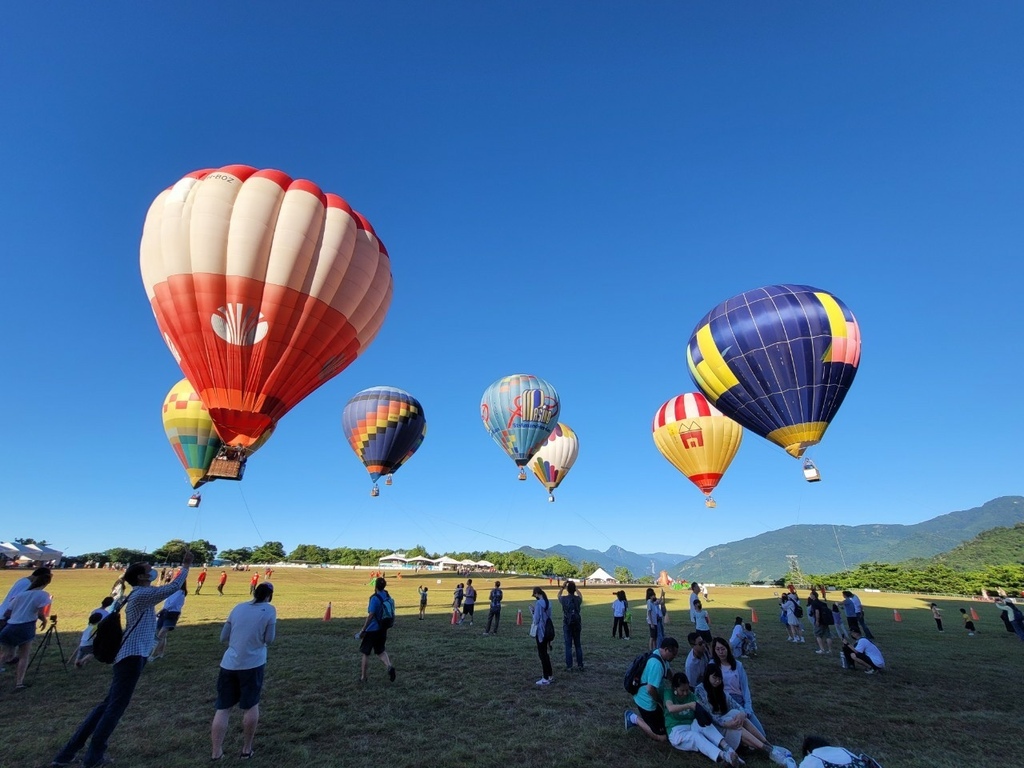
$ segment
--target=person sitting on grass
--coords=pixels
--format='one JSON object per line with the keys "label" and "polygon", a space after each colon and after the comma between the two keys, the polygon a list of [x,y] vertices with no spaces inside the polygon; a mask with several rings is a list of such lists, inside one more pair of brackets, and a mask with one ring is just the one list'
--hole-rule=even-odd
{"label": "person sitting on grass", "polygon": [[771,745],[762,735],[748,717],[742,706],[726,692],[721,668],[716,663],[708,664],[703,681],[696,689],[697,701],[710,713],[713,723],[731,746],[742,746],[762,752],[777,764],[792,768],[796,766],[791,753],[785,748]]}
{"label": "person sitting on grass", "polygon": [[854,642],[852,648],[848,642],[844,641],[842,652],[847,662],[847,669],[862,669],[868,674],[872,674],[885,668],[884,658],[878,647],[870,640],[863,636],[859,626],[850,628],[849,632]]}
{"label": "person sitting on grass", "polygon": [[852,768],[882,768],[875,760],[863,754],[857,755],[844,748],[831,745],[829,741],[820,736],[809,735],[805,739],[802,746],[803,760],[799,763],[799,768],[839,768],[840,766]]}
{"label": "person sitting on grass", "polygon": [[664,714],[662,707],[661,687],[669,669],[669,665],[678,653],[679,645],[673,637],[665,637],[660,647],[649,656],[640,679],[640,688],[633,698],[639,711],[639,715],[628,709],[623,713],[626,731],[638,726],[650,739],[661,742],[668,741]]}
{"label": "person sitting on grass", "polygon": [[680,672],[672,675],[671,690],[664,691],[663,700],[665,721],[668,739],[672,746],[681,751],[699,751],[713,761],[733,766],[741,765],[734,747],[739,744],[738,733],[732,745],[713,724],[700,725],[697,718],[696,711],[698,705],[696,695],[691,688],[685,674]]}

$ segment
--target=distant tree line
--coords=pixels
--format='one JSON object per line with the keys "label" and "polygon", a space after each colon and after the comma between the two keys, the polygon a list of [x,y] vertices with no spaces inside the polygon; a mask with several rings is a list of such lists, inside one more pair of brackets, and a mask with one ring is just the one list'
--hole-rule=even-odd
{"label": "distant tree line", "polygon": [[[187,548],[193,552],[197,563],[207,563],[217,559],[243,564],[270,563],[285,561],[317,565],[377,566],[381,558],[397,550],[391,549],[353,548],[345,547],[327,548],[312,544],[301,544],[287,554],[281,542],[269,541],[255,547],[245,547],[219,551],[217,546],[203,539],[187,542],[181,539],[173,539],[150,553],[128,548],[116,547],[100,552],[88,553],[69,559],[83,565],[89,562],[102,566],[111,563],[127,564],[133,562],[166,563],[172,565],[180,564]],[[407,557],[426,557],[437,560],[443,553],[457,560],[485,560],[493,563],[498,571],[583,579],[599,568],[599,563],[584,560],[578,566],[562,555],[535,557],[520,551],[505,552],[489,551],[430,553],[421,544],[403,551]],[[620,566],[615,569],[614,576],[618,581],[627,583],[636,581],[628,569]],[[651,575],[640,578],[639,583],[654,583]]]}
{"label": "distant tree line", "polygon": [[921,568],[909,567],[905,564],[888,564],[872,562],[859,564],[855,569],[829,574],[805,575],[806,586],[821,584],[839,589],[873,588],[888,591],[944,594],[980,595],[983,590],[993,595],[1000,588],[1012,594],[1019,594],[1024,587],[1024,565],[989,565],[973,570],[956,570],[944,564],[932,564]]}

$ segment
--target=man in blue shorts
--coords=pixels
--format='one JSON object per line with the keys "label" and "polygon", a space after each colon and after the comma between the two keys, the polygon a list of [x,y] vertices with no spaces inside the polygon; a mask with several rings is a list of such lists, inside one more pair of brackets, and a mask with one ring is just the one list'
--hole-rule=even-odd
{"label": "man in blue shorts", "polygon": [[273,586],[268,581],[256,586],[253,600],[238,604],[232,610],[221,632],[221,641],[229,644],[221,662],[217,685],[216,710],[211,727],[212,759],[217,761],[223,757],[223,744],[228,728],[231,709],[237,704],[243,713],[243,742],[240,757],[246,759],[253,757],[253,744],[259,718],[259,704],[267,656],[267,647],[276,637],[276,609],[270,605],[273,595]]}

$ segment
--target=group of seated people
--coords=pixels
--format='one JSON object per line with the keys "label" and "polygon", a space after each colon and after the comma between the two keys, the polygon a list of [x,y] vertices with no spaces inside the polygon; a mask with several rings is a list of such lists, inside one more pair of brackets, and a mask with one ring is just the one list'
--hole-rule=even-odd
{"label": "group of seated people", "polygon": [[[777,765],[798,768],[791,750],[771,743],[753,709],[747,675],[730,642],[716,636],[710,643],[695,631],[688,636],[691,649],[686,658],[683,672],[672,673],[669,666],[679,653],[679,643],[667,636],[646,662],[634,703],[638,711],[626,710],[624,714],[625,729],[638,728],[655,741],[665,742],[682,751],[699,751],[713,761],[732,766],[744,764],[737,751],[742,747],[764,754]],[[819,737],[808,737],[804,744],[801,768],[820,768],[825,765],[878,768],[870,759],[830,745]],[[860,648],[859,641],[856,647],[844,647],[851,666],[863,666],[870,671],[884,666],[881,656]]]}

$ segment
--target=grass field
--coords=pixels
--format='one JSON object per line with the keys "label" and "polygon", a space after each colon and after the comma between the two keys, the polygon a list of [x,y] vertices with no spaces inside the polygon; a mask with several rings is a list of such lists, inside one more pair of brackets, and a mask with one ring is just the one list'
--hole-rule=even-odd
{"label": "grass field", "polygon": [[[539,688],[540,666],[533,640],[528,636],[530,592],[538,583],[554,595],[546,580],[501,576],[505,598],[500,635],[483,637],[486,597],[494,576],[475,576],[482,603],[475,626],[449,624],[454,574],[389,577],[389,591],[395,599],[399,617],[388,641],[398,680],[389,684],[382,663],[372,658],[369,685],[358,684],[359,652],[353,635],[361,625],[371,588],[367,571],[277,568],[274,572],[277,640],[270,650],[254,760],[275,768],[310,766],[434,766],[484,764],[521,768],[548,766],[609,766],[712,765],[698,753],[681,753],[622,730],[622,710],[631,703],[620,682],[630,660],[646,646],[642,587],[626,588],[633,614],[634,639],[628,643],[610,638],[612,587],[584,587],[583,636],[586,672],[565,673],[560,629],[552,653],[556,683]],[[874,756],[886,767],[1006,765],[1007,736],[1020,730],[1023,643],[1005,631],[992,604],[936,599],[945,612],[946,632],[938,633],[927,609],[932,597],[861,592],[868,620],[890,669],[875,677],[841,670],[836,656],[815,656],[813,639],[802,645],[787,644],[772,589],[714,588],[708,604],[715,634],[727,637],[735,616],[758,612],[759,657],[746,661],[755,709],[771,740],[797,752],[805,734],[817,733]],[[214,569],[202,595],[189,597],[165,658],[148,666],[109,747],[117,766],[174,768],[207,764],[217,669],[221,657],[220,626],[232,606],[248,597],[247,574],[230,572],[225,597],[216,595]],[[109,685],[110,667],[96,663],[63,671],[57,646],[51,642],[27,674],[28,690],[13,692],[13,670],[0,674],[0,767],[45,766]],[[89,612],[109,590],[115,575],[106,570],[57,571],[50,587],[64,653],[71,658]],[[686,591],[668,591],[669,633],[684,645],[689,630]],[[235,712],[225,749],[228,763],[235,763],[241,740],[240,714]],[[973,606],[980,616],[978,635],[967,638],[957,608]],[[427,619],[417,621],[419,584],[431,588]],[[21,574],[0,573],[0,595]],[[748,766],[769,766],[767,759],[749,754]],[[321,620],[328,601],[333,602],[331,622]],[[514,625],[518,608],[524,612],[523,626]]]}

